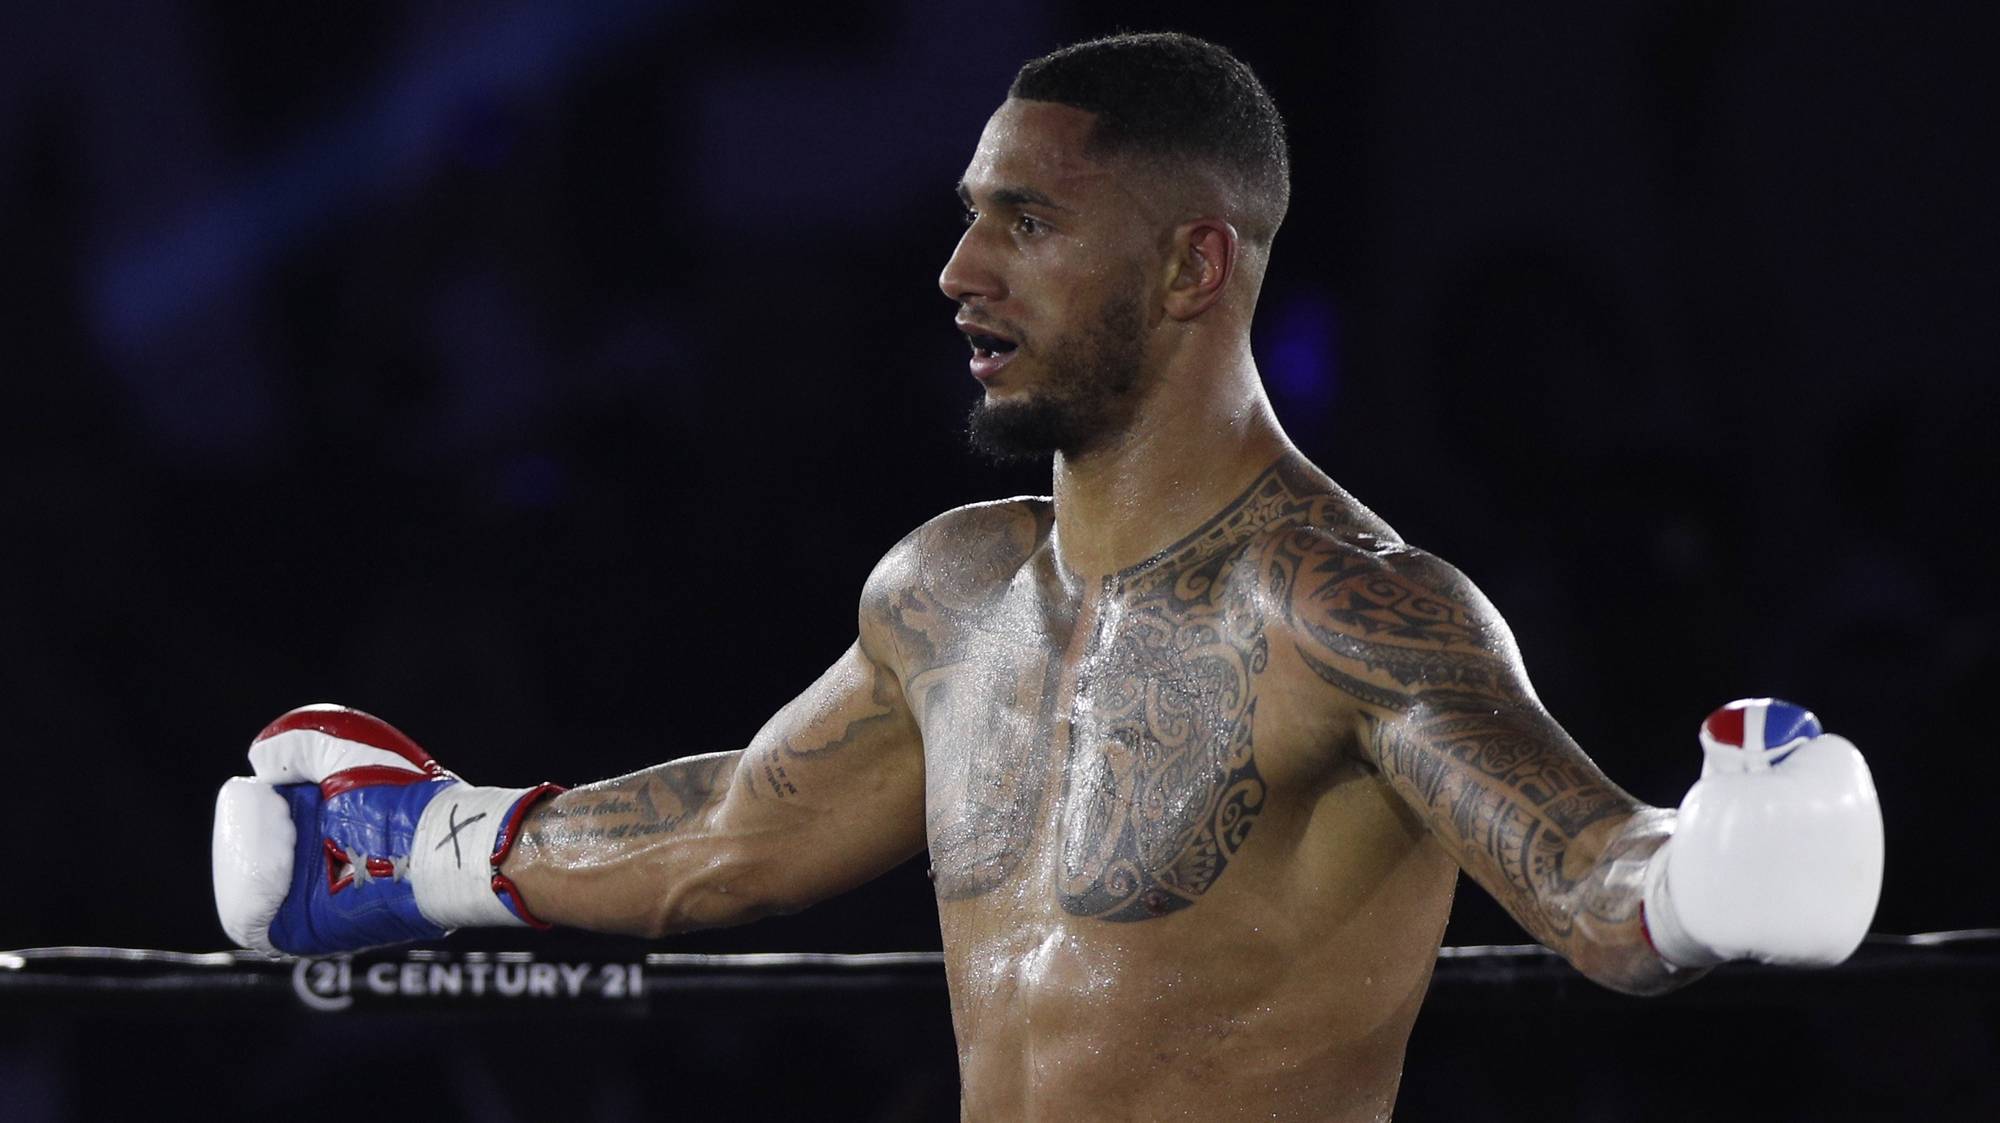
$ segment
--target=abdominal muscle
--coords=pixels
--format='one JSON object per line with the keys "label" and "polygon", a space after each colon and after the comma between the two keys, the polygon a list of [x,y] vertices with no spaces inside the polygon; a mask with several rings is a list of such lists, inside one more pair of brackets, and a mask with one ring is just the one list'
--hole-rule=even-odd
{"label": "abdominal muscle", "polygon": [[[940,903],[961,1069],[963,1116],[966,1120],[1386,1119],[1393,1104],[1405,1043],[1428,981],[1445,912],[1436,892],[1436,855],[1419,854],[1403,900],[1392,883],[1366,900],[1333,902],[1308,891],[1298,909],[1274,914],[1269,896],[1233,910],[1223,888],[1181,914],[1135,923],[1113,923],[1038,906],[1032,878],[973,900]],[[1236,919],[1262,913],[1259,924]]]}

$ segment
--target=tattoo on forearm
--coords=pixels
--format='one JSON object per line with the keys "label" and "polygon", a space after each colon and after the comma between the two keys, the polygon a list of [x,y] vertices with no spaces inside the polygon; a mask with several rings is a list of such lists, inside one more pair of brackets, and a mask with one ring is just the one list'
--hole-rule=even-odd
{"label": "tattoo on forearm", "polygon": [[731,779],[734,757],[718,756],[675,761],[612,781],[573,790],[539,807],[525,838],[536,846],[555,846],[568,843],[649,838],[673,834],[718,798]]}
{"label": "tattoo on forearm", "polygon": [[1569,905],[1585,871],[1566,868],[1570,846],[1583,831],[1607,818],[1629,813],[1635,804],[1575,755],[1551,748],[1548,731],[1523,729],[1517,718],[1493,715],[1448,713],[1411,722],[1367,717],[1372,753],[1389,783],[1410,793],[1419,805],[1429,807],[1450,829],[1448,842],[1470,871],[1488,870],[1514,892],[1500,896],[1526,922],[1558,941],[1569,936],[1574,919]]}

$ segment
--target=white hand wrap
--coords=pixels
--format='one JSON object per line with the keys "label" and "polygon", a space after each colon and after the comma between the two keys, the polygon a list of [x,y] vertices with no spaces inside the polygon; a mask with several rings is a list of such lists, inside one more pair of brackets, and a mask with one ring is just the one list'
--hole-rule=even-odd
{"label": "white hand wrap", "polygon": [[475,926],[527,926],[526,921],[516,917],[495,892],[491,856],[513,804],[534,789],[509,789],[475,786],[459,783],[442,792],[425,808],[416,825],[409,862],[409,879],[419,911],[431,922],[448,929]]}

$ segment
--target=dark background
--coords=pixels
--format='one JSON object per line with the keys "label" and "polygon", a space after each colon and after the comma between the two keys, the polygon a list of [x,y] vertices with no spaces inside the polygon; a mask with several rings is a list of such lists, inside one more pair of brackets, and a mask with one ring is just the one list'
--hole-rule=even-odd
{"label": "dark background", "polygon": [[[1187,29],[1225,42],[1259,70],[1290,121],[1295,197],[1261,306],[1256,350],[1281,417],[1303,450],[1412,539],[1467,570],[1512,622],[1543,700],[1611,775],[1644,800],[1673,805],[1699,768],[1694,727],[1719,702],[1759,693],[1801,700],[1868,751],[1887,815],[1889,866],[1877,930],[1901,932],[1994,925],[1992,737],[1983,724],[1993,670],[1995,280],[1989,46],[1975,7],[1700,2],[1243,5],[567,3],[277,5],[13,4],[0,67],[0,249],[7,278],[0,429],[0,697],[10,792],[0,945],[111,944],[201,950],[223,944],[206,890],[209,802],[256,729],[294,704],[335,699],[386,716],[477,782],[589,781],[680,755],[736,747],[849,643],[861,579],[902,533],[953,504],[1046,488],[1045,471],[993,469],[961,450],[961,421],[977,390],[935,279],[960,229],[952,185],[1018,63],[1070,40],[1123,27]],[[666,942],[674,950],[927,948],[939,938],[921,863],[798,917]],[[1520,932],[1475,889],[1461,894],[1449,943],[1518,942]]]}

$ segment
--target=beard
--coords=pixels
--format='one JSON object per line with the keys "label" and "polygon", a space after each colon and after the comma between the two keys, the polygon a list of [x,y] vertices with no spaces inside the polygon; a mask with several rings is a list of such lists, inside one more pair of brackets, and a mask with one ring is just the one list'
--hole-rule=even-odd
{"label": "beard", "polygon": [[967,439],[973,450],[999,463],[1034,461],[1059,453],[1072,457],[1090,450],[1124,428],[1142,373],[1142,319],[1138,292],[1130,290],[1112,295],[1100,310],[1096,322],[1055,340],[1046,350],[1047,370],[1041,384],[1014,401],[993,402],[982,397],[968,418]]}

